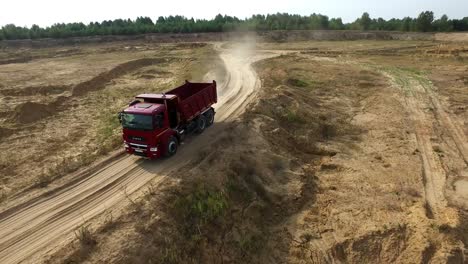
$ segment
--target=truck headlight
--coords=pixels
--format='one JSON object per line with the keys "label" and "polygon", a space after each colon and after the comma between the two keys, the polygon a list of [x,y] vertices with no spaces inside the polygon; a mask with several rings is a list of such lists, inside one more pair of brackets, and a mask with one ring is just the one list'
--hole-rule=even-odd
{"label": "truck headlight", "polygon": [[157,147],[153,147],[151,148],[150,149],[151,152],[156,152],[157,151]]}

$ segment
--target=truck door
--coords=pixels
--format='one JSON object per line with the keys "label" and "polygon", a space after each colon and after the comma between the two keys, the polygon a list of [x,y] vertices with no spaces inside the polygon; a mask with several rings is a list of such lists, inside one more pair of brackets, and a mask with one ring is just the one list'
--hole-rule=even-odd
{"label": "truck door", "polygon": [[161,128],[165,127],[164,126],[164,112],[161,112],[157,114],[154,117],[154,126],[156,129]]}
{"label": "truck door", "polygon": [[179,115],[177,109],[175,100],[174,99],[172,100],[168,100],[167,103],[168,116],[169,120],[169,126],[172,128],[176,128],[179,123]]}

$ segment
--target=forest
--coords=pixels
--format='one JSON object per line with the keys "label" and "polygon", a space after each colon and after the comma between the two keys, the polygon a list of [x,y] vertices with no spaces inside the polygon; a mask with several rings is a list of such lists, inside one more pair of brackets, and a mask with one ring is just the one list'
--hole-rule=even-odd
{"label": "forest", "polygon": [[308,16],[284,13],[264,15],[255,15],[245,19],[219,14],[212,20],[187,18],[183,16],[176,16],[160,17],[154,21],[148,17],[139,17],[134,20],[126,19],[107,20],[100,22],[92,22],[88,24],[80,23],[57,23],[51,26],[43,27],[36,25],[29,27],[23,27],[12,24],[4,25],[0,30],[0,40],[51,38],[60,38],[107,35],[131,35],[153,33],[190,33],[213,32],[248,31],[293,30],[354,30],[420,32],[441,32],[468,31],[468,16],[461,19],[449,19],[446,14],[436,19],[432,11],[424,11],[416,18],[407,17],[400,19],[395,18],[387,20],[380,18],[372,18],[367,12],[353,22],[344,24],[341,18],[330,18],[324,15],[314,13]]}

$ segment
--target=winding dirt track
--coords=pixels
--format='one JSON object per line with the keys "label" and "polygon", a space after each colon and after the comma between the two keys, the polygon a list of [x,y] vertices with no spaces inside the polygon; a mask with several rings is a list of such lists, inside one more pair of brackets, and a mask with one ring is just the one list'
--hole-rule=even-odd
{"label": "winding dirt track", "polygon": [[[0,263],[36,262],[41,256],[52,248],[73,238],[73,233],[75,229],[87,221],[101,214],[110,208],[127,203],[126,195],[138,190],[151,180],[157,185],[163,182],[173,170],[179,168],[188,162],[199,147],[208,144],[212,138],[218,134],[222,126],[216,124],[192,142],[181,147],[179,153],[171,159],[158,161],[147,161],[132,156],[120,155],[112,159],[90,172],[48,193],[20,204],[0,213]],[[228,122],[236,118],[255,97],[255,90],[260,87],[260,82],[251,65],[255,61],[274,56],[274,54],[246,54],[242,56],[230,50],[220,50],[218,44],[217,48],[220,52],[220,56],[225,64],[227,72],[226,81],[218,85],[219,101],[215,107],[217,112],[216,122]]]}

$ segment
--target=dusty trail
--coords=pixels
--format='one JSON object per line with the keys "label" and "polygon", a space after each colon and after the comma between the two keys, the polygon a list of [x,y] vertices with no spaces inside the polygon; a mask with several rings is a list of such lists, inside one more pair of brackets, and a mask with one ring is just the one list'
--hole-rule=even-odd
{"label": "dusty trail", "polygon": [[[445,147],[453,146],[454,149],[448,155],[452,155],[452,160],[458,159],[463,161],[468,166],[468,153],[467,140],[460,125],[455,120],[454,121],[443,107],[432,87],[428,82],[424,81],[418,76],[414,76],[407,72],[398,70],[394,72],[386,73],[396,86],[406,95],[404,99],[414,127],[415,139],[422,162],[423,170],[423,178],[425,186],[425,196],[427,203],[427,216],[444,222],[450,222],[454,221],[453,212],[447,205],[448,203],[445,191],[448,174],[448,164],[444,164],[439,155],[440,151],[440,145],[445,141],[442,134],[453,142],[453,144],[445,144]],[[453,169],[451,173],[456,173]]]}
{"label": "dusty trail", "polygon": [[424,111],[427,107],[425,100],[425,90],[418,82],[412,79],[409,79],[409,85],[411,86],[410,95],[406,97],[408,108],[411,113],[415,128],[415,133],[423,164],[423,168],[425,183],[425,193],[426,199],[431,210],[428,214],[428,217],[433,218],[433,214],[439,215],[441,209],[446,206],[446,200],[444,196],[445,176],[445,172],[439,159],[433,149],[431,138],[435,136],[435,132],[433,126],[433,121]]}
{"label": "dusty trail", "polygon": [[[209,144],[210,140],[218,134],[222,126],[215,125],[191,142],[182,147],[177,155],[171,159],[159,161],[147,161],[131,156],[120,156],[100,169],[75,182],[68,185],[49,195],[45,194],[33,200],[23,202],[12,209],[0,213],[0,263],[37,262],[38,257],[60,244],[73,238],[73,231],[86,221],[96,217],[110,208],[127,203],[126,195],[130,194],[138,190],[152,179],[156,186],[164,181],[172,171],[187,163],[193,156],[198,147]],[[215,106],[217,113],[217,122],[228,122],[238,116],[255,97],[255,91],[260,85],[258,78],[251,65],[255,61],[274,56],[274,54],[246,54],[240,57],[231,50],[220,50],[220,55],[226,66],[227,74],[224,83],[219,84],[219,103]]]}

